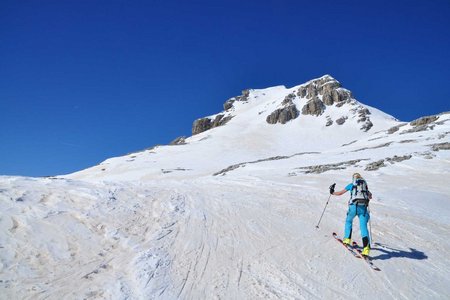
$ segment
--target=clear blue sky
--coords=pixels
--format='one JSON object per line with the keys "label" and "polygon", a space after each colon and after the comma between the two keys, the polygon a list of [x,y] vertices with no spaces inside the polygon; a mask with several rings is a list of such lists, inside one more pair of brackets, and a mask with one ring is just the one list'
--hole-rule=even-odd
{"label": "clear blue sky", "polygon": [[404,121],[409,121],[421,116],[450,110],[450,0],[418,1],[266,1],[225,0],[221,1],[153,1],[37,0],[31,1],[1,0],[0,5],[0,174],[38,176],[68,173],[94,165],[109,157],[122,155],[158,144],[166,144],[178,136],[190,135],[193,119],[220,112],[224,101],[247,88],[262,88],[277,85],[294,86],[325,74],[333,75],[362,102],[380,109]]}

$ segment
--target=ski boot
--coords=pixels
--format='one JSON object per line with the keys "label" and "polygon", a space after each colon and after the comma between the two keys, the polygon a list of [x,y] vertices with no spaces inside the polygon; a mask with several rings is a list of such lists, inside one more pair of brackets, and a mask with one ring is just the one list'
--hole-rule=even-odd
{"label": "ski boot", "polygon": [[361,253],[362,255],[367,257],[367,255],[368,257],[370,252],[370,248],[371,247],[368,246],[364,247]]}

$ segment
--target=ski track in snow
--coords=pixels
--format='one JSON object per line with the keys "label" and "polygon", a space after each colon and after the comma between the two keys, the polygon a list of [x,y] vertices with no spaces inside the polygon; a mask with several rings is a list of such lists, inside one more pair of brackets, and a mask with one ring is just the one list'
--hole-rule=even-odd
{"label": "ski track in snow", "polygon": [[[345,213],[345,199],[333,199],[327,210],[319,231],[314,227],[327,195],[318,191],[306,191],[299,185],[284,182],[266,181],[255,178],[208,178],[160,184],[106,183],[102,184],[86,183],[67,180],[13,178],[5,177],[0,182],[2,211],[0,248],[1,258],[0,280],[1,298],[42,299],[75,298],[98,299],[244,299],[385,298],[399,299],[424,298],[448,298],[449,259],[441,255],[449,250],[449,223],[437,220],[432,223],[434,230],[430,233],[424,219],[393,206],[373,205],[376,212],[373,217],[375,243],[372,255],[382,272],[374,272],[363,263],[350,255],[331,238],[331,231],[342,232]],[[355,235],[360,236],[356,221]]]}

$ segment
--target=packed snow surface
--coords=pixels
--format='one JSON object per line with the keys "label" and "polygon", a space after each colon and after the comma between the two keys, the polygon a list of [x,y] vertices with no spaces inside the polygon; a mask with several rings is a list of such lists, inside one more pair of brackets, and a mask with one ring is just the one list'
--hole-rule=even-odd
{"label": "packed snow surface", "polygon": [[[450,155],[449,146],[450,114],[442,114],[432,123],[420,128],[396,120],[370,107],[373,128],[367,132],[361,131],[352,120],[351,109],[331,107],[321,117],[302,116],[285,124],[266,124],[264,111],[271,112],[291,89],[277,88],[251,91],[252,101],[235,104],[232,121],[223,126],[214,128],[188,138],[185,145],[163,146],[111,159],[91,168],[73,174],[49,178],[0,177],[0,299],[450,299],[450,260],[446,254],[450,252]],[[370,203],[372,242],[371,260],[382,270],[378,273],[352,255],[331,237],[332,232],[343,233],[348,196],[329,196],[328,186],[336,181],[338,191],[349,183],[353,172],[360,172],[365,178],[374,197]],[[342,125],[325,126],[327,115],[335,119],[346,113],[348,121]],[[353,239],[361,244],[358,221],[354,220]],[[318,230],[316,225],[329,197],[329,202]],[[399,130],[388,130],[397,125]]]}

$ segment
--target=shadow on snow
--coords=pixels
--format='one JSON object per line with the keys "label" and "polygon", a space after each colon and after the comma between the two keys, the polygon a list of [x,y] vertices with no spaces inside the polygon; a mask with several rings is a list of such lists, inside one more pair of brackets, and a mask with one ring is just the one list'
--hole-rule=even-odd
{"label": "shadow on snow", "polygon": [[372,260],[385,260],[393,258],[405,258],[419,260],[423,260],[428,258],[428,256],[423,252],[413,248],[409,248],[409,251],[406,251],[392,248],[386,245],[379,243],[375,243],[374,245],[378,247],[372,247],[372,250],[376,250],[383,253],[379,255],[371,257]]}

